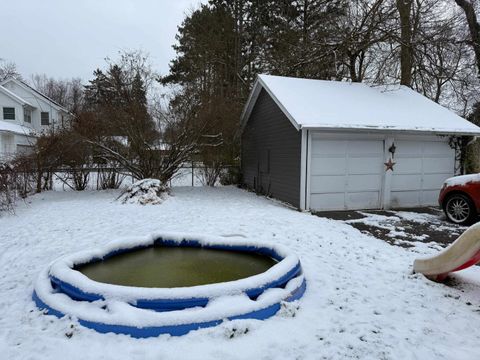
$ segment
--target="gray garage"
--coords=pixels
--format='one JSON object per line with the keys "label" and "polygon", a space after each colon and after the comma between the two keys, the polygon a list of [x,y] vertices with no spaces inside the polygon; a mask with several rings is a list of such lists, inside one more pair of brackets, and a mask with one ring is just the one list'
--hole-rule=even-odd
{"label": "gray garage", "polygon": [[256,191],[289,203],[300,209],[319,211],[328,210],[380,209],[436,205],[438,193],[445,179],[455,175],[458,167],[456,160],[456,149],[450,145],[452,137],[480,135],[480,128],[412,90],[404,87],[389,88],[371,87],[364,84],[259,75],[242,115],[242,173],[244,185]]}

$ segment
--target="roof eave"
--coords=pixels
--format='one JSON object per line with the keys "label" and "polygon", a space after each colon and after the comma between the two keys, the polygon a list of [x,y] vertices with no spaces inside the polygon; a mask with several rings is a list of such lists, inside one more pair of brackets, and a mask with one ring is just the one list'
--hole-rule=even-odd
{"label": "roof eave", "polygon": [[240,122],[241,126],[240,127],[242,133],[244,131],[243,130],[247,123],[254,106],[256,102],[261,89],[261,87],[259,84],[259,80],[258,75],[255,81],[246,103],[242,111],[240,118]]}
{"label": "roof eave", "polygon": [[389,128],[365,127],[339,127],[316,125],[302,125],[300,129],[312,130],[335,131],[339,132],[350,131],[373,132],[378,133],[382,132],[395,133],[408,133],[432,135],[451,136],[451,135],[458,136],[471,136],[480,137],[480,131],[455,130],[451,130],[445,129],[446,130],[424,129],[411,129]]}
{"label": "roof eave", "polygon": [[246,104],[242,112],[241,118],[241,131],[242,133],[247,123],[252,111],[255,104],[257,100],[262,88],[265,90],[276,104],[285,115],[298,132],[301,127],[295,120],[292,115],[291,115],[268,87],[259,74],[257,77]]}
{"label": "roof eave", "polygon": [[[58,111],[62,111],[67,113],[70,114],[70,113],[67,109],[62,106],[58,104],[47,96],[30,86],[24,83],[24,82],[14,78],[8,78],[1,82],[0,85],[4,86],[3,85],[11,81],[15,82],[15,83],[23,88],[27,91],[34,92],[41,96],[44,100],[49,102],[51,106],[57,110]],[[25,104],[32,106],[28,103]]]}

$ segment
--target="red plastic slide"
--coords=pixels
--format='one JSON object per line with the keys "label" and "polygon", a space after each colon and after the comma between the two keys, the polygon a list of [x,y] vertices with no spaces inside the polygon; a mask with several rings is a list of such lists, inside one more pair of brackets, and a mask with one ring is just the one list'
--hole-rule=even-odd
{"label": "red plastic slide", "polygon": [[449,273],[465,269],[480,262],[480,222],[469,228],[453,243],[449,247],[442,251],[437,255],[429,258],[421,259],[414,260],[414,272],[423,274],[428,278],[435,281],[443,281]]}

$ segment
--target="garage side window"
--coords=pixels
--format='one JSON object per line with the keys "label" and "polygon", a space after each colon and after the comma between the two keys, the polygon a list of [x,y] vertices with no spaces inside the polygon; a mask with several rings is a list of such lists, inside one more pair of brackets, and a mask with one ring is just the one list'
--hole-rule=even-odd
{"label": "garage side window", "polygon": [[13,107],[3,107],[3,119],[6,120],[15,120],[15,108]]}
{"label": "garage side window", "polygon": [[50,125],[50,121],[49,112],[41,112],[41,125]]}

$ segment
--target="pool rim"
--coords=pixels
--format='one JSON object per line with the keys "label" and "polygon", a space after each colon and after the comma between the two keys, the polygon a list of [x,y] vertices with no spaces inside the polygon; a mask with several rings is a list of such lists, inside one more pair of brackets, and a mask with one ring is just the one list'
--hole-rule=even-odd
{"label": "pool rim", "polygon": [[[74,316],[78,323],[83,326],[101,333],[110,333],[128,335],[134,338],[146,338],[157,337],[161,335],[180,336],[186,335],[191,331],[217,326],[226,321],[248,319],[261,320],[265,320],[277,314],[280,310],[283,303],[290,303],[299,300],[304,294],[306,290],[306,278],[302,274],[290,281],[301,280],[300,284],[290,291],[287,295],[280,298],[273,302],[255,310],[241,313],[235,312],[227,316],[218,317],[214,319],[208,319],[200,321],[160,324],[142,326],[134,325],[128,325],[121,323],[104,322],[96,320],[89,320],[82,316]],[[37,290],[33,290],[32,299],[37,307],[42,311],[44,315],[51,315],[58,318],[71,317],[67,311],[59,310],[38,295]]]}
{"label": "pool rim", "polygon": [[[206,305],[211,298],[232,294],[246,293],[250,298],[255,298],[270,288],[283,287],[289,280],[302,273],[300,259],[288,249],[280,245],[243,239],[230,239],[192,234],[163,233],[132,241],[128,239],[114,242],[93,250],[79,252],[65,256],[51,263],[49,267],[49,278],[56,288],[73,299],[81,301],[94,301],[107,299],[119,299],[139,308],[161,311],[168,311]],[[91,279],[74,268],[80,265],[103,260],[122,253],[133,251],[158,245],[163,246],[198,247],[232,251],[253,252],[272,257],[278,262],[266,271],[259,274],[233,281],[187,287],[165,288],[151,288],[119,285],[100,282]]]}

